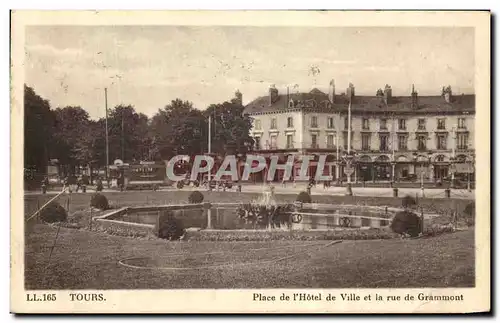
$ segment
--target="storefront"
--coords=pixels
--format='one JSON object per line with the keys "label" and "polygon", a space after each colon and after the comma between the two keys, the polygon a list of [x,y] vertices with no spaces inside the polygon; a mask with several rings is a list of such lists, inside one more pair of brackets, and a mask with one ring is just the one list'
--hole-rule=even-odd
{"label": "storefront", "polygon": [[384,155],[377,157],[374,164],[375,181],[389,181],[391,180],[392,172],[392,166],[390,162],[390,158]]}
{"label": "storefront", "polygon": [[410,175],[410,165],[411,161],[405,156],[399,156],[396,158],[395,171],[395,181],[409,181],[412,179]]}
{"label": "storefront", "polygon": [[450,163],[447,157],[443,155],[439,155],[434,158],[433,168],[433,172],[434,180],[438,182],[446,180],[448,177],[450,172],[450,168],[449,167]]}
{"label": "storefront", "polygon": [[364,155],[365,156],[361,156],[358,160],[357,169],[358,180],[363,182],[372,181],[374,177],[374,175],[373,164],[370,156]]}

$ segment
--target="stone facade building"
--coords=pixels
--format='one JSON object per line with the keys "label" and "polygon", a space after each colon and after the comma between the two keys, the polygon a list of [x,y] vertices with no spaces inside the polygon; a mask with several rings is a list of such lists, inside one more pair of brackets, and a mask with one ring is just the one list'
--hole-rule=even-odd
{"label": "stone facade building", "polygon": [[[393,95],[391,87],[387,85],[382,89],[377,90],[373,96],[356,96],[354,84],[350,84],[344,93],[336,94],[334,80],[332,80],[327,94],[315,88],[309,92],[297,93],[279,93],[275,86],[270,86],[268,95],[259,97],[247,104],[245,110],[253,119],[252,136],[255,140],[254,152],[269,157],[273,155],[282,156],[284,161],[290,154],[298,157],[307,154],[328,154],[327,163],[323,173],[332,175],[336,179],[345,179],[343,156],[347,152],[348,138],[348,110],[350,105],[351,113],[351,148],[355,155],[355,169],[351,181],[418,181],[433,182],[447,180],[454,176],[471,179],[473,175],[475,114],[475,95],[465,94],[454,95],[450,86],[439,89],[439,95],[429,96],[420,96],[413,87],[408,95],[399,96]],[[314,174],[317,163],[311,162],[309,171]],[[280,180],[278,173],[276,180]]]}

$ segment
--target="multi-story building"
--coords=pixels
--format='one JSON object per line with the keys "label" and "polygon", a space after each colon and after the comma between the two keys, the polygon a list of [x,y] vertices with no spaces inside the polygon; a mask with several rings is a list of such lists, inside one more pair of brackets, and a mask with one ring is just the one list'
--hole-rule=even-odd
{"label": "multi-story building", "polygon": [[[325,172],[337,179],[343,177],[343,156],[348,149],[348,110],[351,109],[351,149],[355,154],[355,170],[351,179],[357,181],[393,180],[397,181],[412,180],[436,181],[456,175],[473,173],[474,144],[475,95],[465,94],[453,95],[451,87],[443,87],[439,96],[419,96],[413,87],[409,96],[393,96],[391,87],[387,84],[384,89],[379,89],[374,96],[357,96],[352,84],[340,95],[335,93],[335,86],[332,80],[327,94],[315,88],[308,93],[290,93],[280,94],[274,86],[270,86],[268,95],[257,98],[248,104],[245,110],[253,119],[252,135],[255,140],[255,152],[269,157],[278,154],[285,160],[290,154],[295,156],[328,154]],[[317,162],[310,162],[310,173],[315,174]]]}

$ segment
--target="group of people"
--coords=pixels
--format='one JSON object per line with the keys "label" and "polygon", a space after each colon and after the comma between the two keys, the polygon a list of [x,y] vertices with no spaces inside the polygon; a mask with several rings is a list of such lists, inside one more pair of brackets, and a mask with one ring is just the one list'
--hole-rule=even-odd
{"label": "group of people", "polygon": [[[81,191],[86,193],[86,188],[90,183],[88,175],[81,175],[77,177],[75,176],[66,176],[63,181],[63,190],[67,190],[72,194],[73,189],[77,192]],[[46,193],[49,187],[49,179],[46,175],[42,181],[42,193]],[[96,191],[102,191],[104,187],[102,179],[99,177],[95,180]]]}

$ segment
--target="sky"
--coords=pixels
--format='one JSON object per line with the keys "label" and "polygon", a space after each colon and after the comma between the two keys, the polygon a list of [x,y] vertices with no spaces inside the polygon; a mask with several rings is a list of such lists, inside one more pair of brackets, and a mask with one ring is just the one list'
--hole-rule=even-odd
{"label": "sky", "polygon": [[104,117],[104,88],[108,88],[108,107],[120,104],[134,105],[136,111],[152,116],[175,98],[191,101],[196,108],[203,110],[210,104],[223,102],[232,98],[237,88],[242,94],[245,105],[259,96],[266,95],[271,84],[275,85],[284,94],[287,86],[299,85],[294,91],[309,91],[315,87],[326,92],[331,79],[335,79],[336,93],[344,92],[350,82],[354,84],[357,95],[373,95],[387,84],[391,85],[394,96],[410,94],[412,83],[420,95],[439,95],[443,85],[451,85],[454,93],[474,93],[474,28],[386,27],[364,28],[344,27],[310,27],[160,26],[28,26],[25,37],[25,83],[50,102],[52,107],[79,106],[87,110],[92,118]]}

